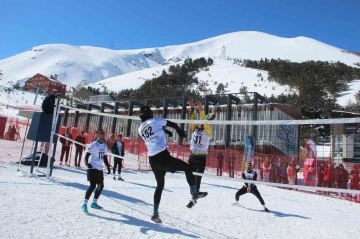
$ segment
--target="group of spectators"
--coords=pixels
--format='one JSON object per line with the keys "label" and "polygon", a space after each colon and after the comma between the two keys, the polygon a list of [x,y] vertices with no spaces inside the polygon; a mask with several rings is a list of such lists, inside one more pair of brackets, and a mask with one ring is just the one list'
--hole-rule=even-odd
{"label": "group of spectators", "polygon": [[14,126],[16,125],[9,125],[8,128],[9,129],[5,132],[4,137],[5,140],[17,141],[20,137],[19,130]]}
{"label": "group of spectators", "polygon": [[[300,170],[300,166],[296,157],[291,158],[290,160],[279,157],[268,155],[262,155],[260,156],[256,155],[252,162],[254,170],[258,172],[258,180],[261,180],[265,182],[269,182],[295,185],[298,184],[298,173]],[[317,185],[315,186],[321,187],[360,190],[360,164],[354,164],[351,169],[347,170],[342,162],[337,165],[328,161],[319,161],[316,173],[317,175]],[[235,153],[230,151],[230,153],[219,152],[217,155],[217,165],[216,176],[222,176],[224,171],[227,172],[229,177],[233,178],[235,174],[235,164],[239,165],[238,169],[241,170],[243,159],[240,155],[240,159],[235,160]]]}
{"label": "group of spectators", "polygon": [[[86,136],[85,131],[81,131],[74,139],[73,135],[71,133],[69,128],[66,128],[64,133],[62,135],[59,140],[61,144],[61,148],[60,165],[62,165],[64,160],[66,165],[70,166],[69,156],[71,147],[73,144],[73,139],[76,143],[74,144],[75,152],[75,162],[74,166],[77,167],[81,167],[81,161],[83,153],[86,149],[85,144],[91,142],[86,142]],[[117,147],[117,141],[121,141],[122,143],[122,135],[120,134],[118,135],[118,139],[115,139],[115,135],[114,134],[110,134],[108,139],[105,142],[108,148],[108,151],[117,154],[121,156],[124,156],[124,144],[122,144],[122,149],[120,152],[116,151]],[[109,161],[111,164],[111,158],[109,155]]]}
{"label": "group of spectators", "polygon": [[350,189],[359,190],[360,188],[359,184],[360,180],[360,174],[359,176],[360,169],[360,165],[355,163],[350,171],[346,170],[343,164],[341,162],[338,166],[330,162],[322,162],[318,168],[317,173],[318,182],[317,185],[319,187],[338,188],[345,189]]}

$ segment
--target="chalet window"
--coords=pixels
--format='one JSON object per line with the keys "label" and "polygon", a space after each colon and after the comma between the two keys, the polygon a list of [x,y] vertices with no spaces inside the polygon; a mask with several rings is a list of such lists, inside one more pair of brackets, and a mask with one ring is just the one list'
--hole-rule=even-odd
{"label": "chalet window", "polygon": [[354,137],[354,151],[353,158],[360,158],[360,134],[355,134]]}
{"label": "chalet window", "polygon": [[343,135],[335,135],[335,139],[334,142],[335,140],[334,148],[335,158],[342,158],[343,156]]}

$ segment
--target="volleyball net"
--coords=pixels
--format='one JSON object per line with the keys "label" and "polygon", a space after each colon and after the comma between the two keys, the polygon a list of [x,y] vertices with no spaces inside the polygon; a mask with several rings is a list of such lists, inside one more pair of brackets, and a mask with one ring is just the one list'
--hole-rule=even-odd
{"label": "volleyball net", "polygon": [[[360,156],[360,118],[319,119],[313,120],[309,119],[295,120],[287,113],[273,105],[265,105],[259,108],[257,121],[252,121],[253,113],[249,107],[241,106],[232,106],[230,118],[226,107],[209,107],[209,112],[215,113],[216,119],[212,121],[200,120],[200,115],[196,114],[197,120],[190,120],[188,113],[176,108],[167,109],[166,119],[176,123],[188,133],[187,138],[180,138],[174,129],[166,128],[173,133],[172,137],[167,136],[169,152],[175,157],[187,162],[191,154],[190,145],[192,138],[192,124],[208,124],[211,128],[211,138],[208,151],[206,169],[203,176],[216,177],[220,180],[224,179],[241,181],[241,174],[246,169],[247,163],[252,163],[253,169],[257,172],[259,184],[302,190],[317,191],[339,195],[347,194],[343,197],[353,197],[358,194],[360,180],[359,176],[360,166],[356,161]],[[72,143],[68,161],[64,153],[63,160],[69,162],[70,166],[74,166],[75,151],[76,145],[83,145],[74,139],[79,135],[83,135],[85,139],[85,146],[95,140],[95,134],[98,129],[102,129],[106,133],[105,137],[109,150],[115,142],[118,135],[122,135],[125,148],[124,167],[139,170],[149,170],[147,149],[138,131],[141,122],[138,116],[139,109],[134,108],[131,117],[128,110],[119,110],[116,114],[109,112],[90,111],[61,105],[61,129],[56,135]],[[160,108],[153,108],[154,117],[164,117],[164,111]],[[63,147],[59,144],[55,158],[57,166]],[[109,151],[110,164],[112,165],[114,155]],[[70,137],[65,137],[66,128],[70,134]]]}

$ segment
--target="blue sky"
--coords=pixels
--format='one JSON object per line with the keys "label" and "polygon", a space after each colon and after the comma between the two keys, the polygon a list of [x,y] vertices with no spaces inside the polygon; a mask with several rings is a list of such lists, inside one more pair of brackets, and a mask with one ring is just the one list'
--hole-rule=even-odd
{"label": "blue sky", "polygon": [[360,0],[229,0],[85,0],[0,0],[0,59],[8,57],[28,50],[34,46],[52,43],[62,43],[74,45],[90,45],[118,49],[128,49],[163,46],[192,42],[226,33],[245,30],[260,31],[284,37],[307,36],[344,49],[360,52]]}

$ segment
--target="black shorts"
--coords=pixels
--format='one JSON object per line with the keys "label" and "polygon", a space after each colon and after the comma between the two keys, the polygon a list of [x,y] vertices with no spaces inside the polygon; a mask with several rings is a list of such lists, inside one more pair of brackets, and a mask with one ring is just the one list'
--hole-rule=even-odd
{"label": "black shorts", "polygon": [[201,168],[205,168],[206,166],[206,155],[192,155],[194,154],[190,155],[188,162],[192,167]]}
{"label": "black shorts", "polygon": [[192,170],[191,166],[187,163],[181,160],[171,156],[167,149],[153,156],[149,156],[149,160],[152,171],[164,171],[173,173],[177,171],[192,171]]}
{"label": "black shorts", "polygon": [[102,170],[92,169],[87,169],[87,180],[91,182],[92,183],[100,184],[103,183],[104,179],[103,171]]}

